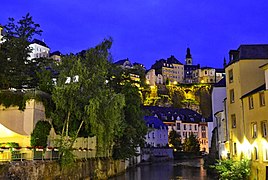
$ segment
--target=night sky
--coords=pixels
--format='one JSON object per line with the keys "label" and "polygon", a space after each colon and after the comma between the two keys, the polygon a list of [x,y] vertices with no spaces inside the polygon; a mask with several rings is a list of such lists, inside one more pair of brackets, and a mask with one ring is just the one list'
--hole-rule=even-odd
{"label": "night sky", "polygon": [[40,24],[43,31],[42,36],[36,37],[41,40],[44,39],[46,44],[51,48],[51,52],[58,50],[64,54],[72,52],[76,53],[80,51],[94,46],[99,43],[104,39],[109,37],[113,37],[113,45],[111,50],[114,61],[129,58],[132,63],[135,62],[143,63],[147,69],[157,60],[163,58],[167,58],[173,55],[184,64],[186,52],[186,48],[190,47],[193,59],[193,63],[218,68],[222,67],[224,57],[228,58],[228,53],[230,49],[237,49],[240,44],[263,44],[268,43],[268,0],[198,0],[90,0],[19,0],[15,1],[9,0],[1,0],[0,24],[6,24],[8,17],[14,17],[17,21],[28,12],[32,15],[35,22]]}

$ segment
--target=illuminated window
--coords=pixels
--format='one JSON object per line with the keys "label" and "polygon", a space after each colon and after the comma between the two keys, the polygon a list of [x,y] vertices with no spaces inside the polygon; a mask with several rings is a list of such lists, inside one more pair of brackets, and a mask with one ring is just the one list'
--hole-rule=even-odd
{"label": "illuminated window", "polygon": [[232,69],[228,71],[229,77],[229,83],[232,83],[233,81],[233,70]]}
{"label": "illuminated window", "polygon": [[262,137],[266,137],[267,135],[267,121],[262,121],[261,123],[262,133]]}
{"label": "illuminated window", "polygon": [[265,96],[264,92],[262,92],[259,94],[260,102],[260,106],[265,106]]}
{"label": "illuminated window", "polygon": [[231,116],[232,128],[236,128],[236,118],[235,114],[232,114]]}
{"label": "illuminated window", "polygon": [[234,94],[234,89],[231,89],[230,92],[230,103],[234,103],[235,100],[233,99],[235,99]]}
{"label": "illuminated window", "polygon": [[249,99],[249,109],[253,109],[254,108],[253,97],[254,96],[251,96],[247,99]]}
{"label": "illuminated window", "polygon": [[257,123],[252,123],[252,138],[256,138],[257,136]]}

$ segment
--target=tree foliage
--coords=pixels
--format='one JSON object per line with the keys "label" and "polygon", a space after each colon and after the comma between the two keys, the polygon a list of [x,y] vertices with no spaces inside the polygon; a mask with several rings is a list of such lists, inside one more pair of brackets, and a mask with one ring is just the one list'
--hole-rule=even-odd
{"label": "tree foliage", "polygon": [[200,150],[200,146],[199,141],[196,136],[192,133],[191,133],[189,137],[185,139],[184,143],[183,144],[183,151],[190,152],[199,152]]}
{"label": "tree foliage", "polygon": [[71,149],[75,139],[79,136],[91,136],[95,135],[97,138],[97,155],[107,155],[112,146],[113,142],[115,136],[120,136],[122,126],[120,125],[122,121],[122,111],[124,104],[124,95],[117,93],[107,85],[107,76],[110,65],[110,56],[109,52],[112,42],[111,40],[106,40],[95,47],[76,55],[72,54],[62,58],[62,62],[60,65],[60,72],[55,89],[53,91],[52,98],[56,105],[56,109],[53,115],[53,121],[57,131],[61,136],[60,146],[65,150],[67,149]]}
{"label": "tree foliage", "polygon": [[39,146],[46,147],[47,145],[47,139],[51,129],[51,124],[47,121],[42,120],[37,122],[33,131],[31,134],[31,146]]}
{"label": "tree foliage", "polygon": [[181,139],[178,133],[174,130],[170,131],[168,139],[169,143],[169,145],[170,145],[177,150],[182,150],[182,146]]}
{"label": "tree foliage", "polygon": [[142,100],[141,102],[141,94],[138,88],[123,69],[119,71],[115,71],[119,67],[114,67],[110,72],[110,80],[109,84],[116,92],[124,95],[125,99],[125,105],[123,114],[124,116],[123,122],[121,125],[123,128],[123,135],[115,138],[113,150],[113,159],[125,159],[136,155],[137,148],[139,145],[143,145],[145,136],[147,132],[147,128],[143,119],[143,112],[141,109]]}
{"label": "tree foliage", "polygon": [[235,161],[231,159],[227,159],[223,160],[219,160],[217,164],[215,166],[211,166],[211,167],[216,169],[218,172],[220,176],[220,179],[225,180],[245,180],[249,178],[250,172],[250,168],[251,164],[249,160],[247,159],[243,159],[239,161]]}
{"label": "tree foliage", "polygon": [[29,53],[31,52],[31,48],[29,46],[33,37],[36,35],[41,35],[40,25],[34,22],[32,17],[29,13],[16,23],[14,18],[9,18],[8,24],[4,26],[5,33],[3,37],[3,42],[0,47],[0,88],[4,89],[13,88],[32,87],[35,80],[35,70],[37,70],[40,60],[33,61],[29,59]]}

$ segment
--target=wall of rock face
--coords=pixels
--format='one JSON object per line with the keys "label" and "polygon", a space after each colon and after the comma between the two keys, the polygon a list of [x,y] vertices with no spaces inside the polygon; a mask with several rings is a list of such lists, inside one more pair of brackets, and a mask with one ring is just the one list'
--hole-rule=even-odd
{"label": "wall of rock face", "polygon": [[76,179],[107,179],[107,178],[125,172],[125,161],[117,161],[107,158],[92,158],[92,159],[81,161],[77,161],[72,167],[68,168],[61,168],[58,162],[54,161],[24,161],[12,162],[0,165],[0,179],[16,179],[23,180],[29,179],[33,180],[60,179],[71,179],[69,180]]}

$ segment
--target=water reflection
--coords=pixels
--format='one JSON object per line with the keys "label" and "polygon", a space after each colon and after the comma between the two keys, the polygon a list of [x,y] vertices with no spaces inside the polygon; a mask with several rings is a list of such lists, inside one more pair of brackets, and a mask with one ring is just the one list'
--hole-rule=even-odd
{"label": "water reflection", "polygon": [[129,169],[126,173],[122,175],[117,177],[111,178],[111,180],[212,180],[213,178],[207,176],[206,171],[202,166],[204,160],[200,159],[195,159],[197,160],[184,161],[162,162],[157,163],[149,165],[140,166],[135,168]]}

